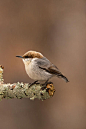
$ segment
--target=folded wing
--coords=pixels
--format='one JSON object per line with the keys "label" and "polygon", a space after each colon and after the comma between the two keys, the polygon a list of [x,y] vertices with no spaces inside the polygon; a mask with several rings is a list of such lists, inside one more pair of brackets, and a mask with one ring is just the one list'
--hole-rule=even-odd
{"label": "folded wing", "polygon": [[42,59],[38,59],[37,63],[38,67],[42,69],[42,70],[46,70],[45,71],[50,73],[51,74],[57,75],[57,76],[62,78],[67,82],[69,82],[67,78],[63,75],[55,65],[50,62],[47,58],[43,57]]}

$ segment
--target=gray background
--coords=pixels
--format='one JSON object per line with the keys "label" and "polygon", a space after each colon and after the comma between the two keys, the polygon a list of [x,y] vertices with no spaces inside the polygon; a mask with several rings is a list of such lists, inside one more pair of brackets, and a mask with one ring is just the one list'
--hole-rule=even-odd
{"label": "gray background", "polygon": [[43,102],[38,100],[32,101],[28,99],[24,99],[20,100],[16,99],[10,100],[4,100],[0,102],[0,129],[53,129],[86,129],[86,1],[84,0],[0,0],[0,63],[5,67],[4,72],[4,78],[6,83],[11,82],[11,83],[16,82],[33,82],[27,75],[24,69],[24,65],[21,59],[14,57],[17,55],[22,55],[29,50],[35,50],[40,52],[59,68],[61,72],[65,74],[68,78],[70,82],[68,83],[60,79],[54,78],[50,81],[53,81],[56,91],[54,97]]}

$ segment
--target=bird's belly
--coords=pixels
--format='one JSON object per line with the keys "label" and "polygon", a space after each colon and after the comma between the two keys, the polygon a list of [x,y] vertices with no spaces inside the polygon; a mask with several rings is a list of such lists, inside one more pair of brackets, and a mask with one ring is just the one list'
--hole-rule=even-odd
{"label": "bird's belly", "polygon": [[36,80],[43,81],[41,80],[45,81],[51,78],[53,76],[51,74],[45,71],[38,68],[39,69],[28,67],[30,68],[26,69],[26,71],[28,75],[31,79]]}

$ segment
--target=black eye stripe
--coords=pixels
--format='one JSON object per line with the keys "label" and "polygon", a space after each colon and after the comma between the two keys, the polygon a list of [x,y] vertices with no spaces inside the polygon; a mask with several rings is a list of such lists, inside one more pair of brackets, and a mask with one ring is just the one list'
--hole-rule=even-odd
{"label": "black eye stripe", "polygon": [[25,56],[25,58],[30,58],[27,56]]}

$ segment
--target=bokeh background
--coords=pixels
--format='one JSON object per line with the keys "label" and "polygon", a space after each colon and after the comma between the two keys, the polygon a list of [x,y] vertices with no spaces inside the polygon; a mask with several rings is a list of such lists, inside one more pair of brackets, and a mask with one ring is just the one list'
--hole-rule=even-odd
{"label": "bokeh background", "polygon": [[53,129],[86,129],[86,1],[84,0],[1,0],[0,3],[0,63],[5,67],[4,72],[4,78],[6,83],[23,82],[33,82],[27,75],[24,69],[24,65],[21,59],[14,57],[17,55],[22,55],[29,50],[35,50],[40,52],[59,68],[61,72],[65,74],[68,78],[70,82],[68,83],[60,79],[54,78],[50,81],[53,81],[56,90],[55,94],[52,98],[42,102],[38,100],[32,101],[28,99],[24,99],[20,100],[16,99],[8,100],[4,100],[0,102],[0,129]]}

